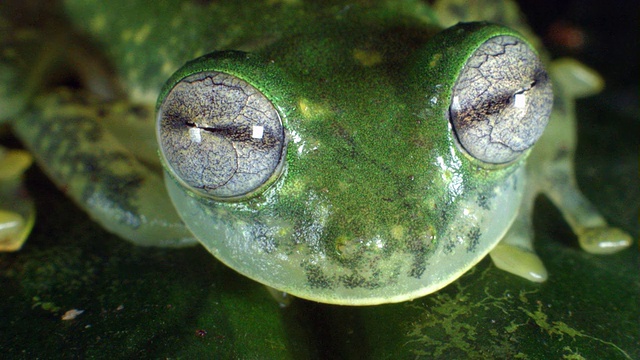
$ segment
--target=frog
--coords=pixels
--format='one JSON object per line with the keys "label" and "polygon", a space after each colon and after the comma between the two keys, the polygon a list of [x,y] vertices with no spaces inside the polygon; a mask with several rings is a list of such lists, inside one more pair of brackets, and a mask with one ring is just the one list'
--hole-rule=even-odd
{"label": "frog", "polygon": [[[575,99],[599,92],[603,80],[590,68],[570,59],[550,59],[511,1],[481,1],[470,7],[455,1],[302,1],[201,2],[181,1],[153,5],[130,0],[104,3],[87,0],[67,0],[42,12],[45,25],[20,28],[3,15],[3,25],[13,31],[3,32],[0,74],[6,84],[0,95],[3,110],[0,116],[27,150],[1,150],[0,157],[2,251],[19,250],[33,226],[35,209],[21,181],[33,158],[58,187],[107,230],[139,246],[180,247],[200,244],[220,262],[278,293],[324,303],[344,305],[373,305],[406,301],[428,295],[448,285],[489,255],[496,267],[533,282],[544,282],[549,274],[533,248],[533,201],[542,193],[556,205],[576,235],[581,249],[593,254],[611,254],[627,248],[633,240],[625,231],[611,226],[577,187],[573,159],[576,142]],[[41,33],[58,34],[52,41],[39,41]]]}

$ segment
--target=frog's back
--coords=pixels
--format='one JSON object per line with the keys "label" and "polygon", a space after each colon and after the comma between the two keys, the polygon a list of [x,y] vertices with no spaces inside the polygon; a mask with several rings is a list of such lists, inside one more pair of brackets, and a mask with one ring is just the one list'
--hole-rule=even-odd
{"label": "frog's back", "polygon": [[427,25],[436,23],[436,18],[430,7],[413,0],[397,1],[380,1],[363,5],[344,1],[322,2],[307,1],[279,2],[260,1],[224,2],[173,1],[156,3],[152,8],[144,1],[119,0],[106,3],[80,0],[66,1],[66,13],[77,27],[91,38],[105,53],[120,76],[130,97],[150,103],[155,101],[158,89],[173,72],[187,61],[212,51],[229,49],[247,51],[259,50],[281,39],[300,32],[309,33],[313,27],[319,29],[336,26],[330,22],[373,24],[378,27],[410,21]]}

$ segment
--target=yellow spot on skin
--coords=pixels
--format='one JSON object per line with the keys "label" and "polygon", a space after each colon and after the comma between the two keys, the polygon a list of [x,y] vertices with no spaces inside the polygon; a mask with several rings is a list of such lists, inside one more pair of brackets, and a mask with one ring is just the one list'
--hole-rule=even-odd
{"label": "yellow spot on skin", "polygon": [[293,227],[289,225],[288,225],[281,227],[276,233],[276,237],[282,239],[286,239],[290,238],[292,233],[293,233]]}
{"label": "yellow spot on skin", "polygon": [[90,23],[90,25],[91,29],[95,32],[101,32],[105,29],[107,22],[106,18],[103,14],[99,14],[93,18]]}
{"label": "yellow spot on skin", "polygon": [[166,62],[164,63],[163,64],[161,70],[163,74],[169,75],[173,73],[176,68],[174,64],[170,62]]}
{"label": "yellow spot on skin", "polygon": [[133,35],[131,31],[132,30],[126,29],[128,30],[124,30],[121,35],[121,38],[123,42],[129,42],[131,39]]}
{"label": "yellow spot on skin", "polygon": [[294,181],[290,181],[287,185],[286,193],[290,195],[297,195],[302,194],[305,189],[305,184],[303,180],[297,180],[291,179]]}
{"label": "yellow spot on skin", "polygon": [[205,54],[206,53],[206,49],[202,48],[199,48],[195,50],[193,54],[193,57],[198,57]]}
{"label": "yellow spot on skin", "polygon": [[336,250],[341,257],[345,258],[349,258],[354,256],[358,254],[358,252],[362,245],[362,241],[360,239],[354,238],[344,235],[339,235],[335,240]]}
{"label": "yellow spot on skin", "polygon": [[151,32],[151,27],[149,24],[145,24],[135,35],[133,40],[135,44],[140,44],[144,42],[147,38]]}
{"label": "yellow spot on skin", "polygon": [[299,102],[299,106],[300,110],[303,114],[305,117],[309,117],[310,111],[308,100],[304,99],[301,99]]}
{"label": "yellow spot on skin", "polygon": [[374,66],[375,65],[380,64],[383,60],[382,56],[379,52],[375,51],[371,51],[359,49],[353,49],[353,58],[362,65],[366,67]]}
{"label": "yellow spot on skin", "polygon": [[440,53],[436,53],[432,58],[429,64],[429,66],[433,68],[434,67],[438,64],[442,57],[442,54]]}
{"label": "yellow spot on skin", "polygon": [[391,237],[396,240],[402,240],[404,237],[405,228],[403,226],[399,225],[396,225],[392,227],[390,233],[391,233]]}
{"label": "yellow spot on skin", "polygon": [[307,99],[303,98],[298,101],[299,110],[305,118],[311,118],[315,117],[320,116],[327,113],[328,111],[320,105],[312,103]]}

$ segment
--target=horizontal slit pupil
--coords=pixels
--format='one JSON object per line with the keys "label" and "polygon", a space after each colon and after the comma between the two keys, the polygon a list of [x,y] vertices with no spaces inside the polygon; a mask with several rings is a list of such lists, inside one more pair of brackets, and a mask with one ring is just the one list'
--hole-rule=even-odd
{"label": "horizontal slit pupil", "polygon": [[200,126],[193,122],[185,122],[185,125],[190,128],[197,128],[210,133],[216,133],[221,135],[232,139],[238,141],[243,141],[250,140],[252,137],[251,129],[244,129],[237,127],[228,127],[230,126],[222,127],[212,127]]}

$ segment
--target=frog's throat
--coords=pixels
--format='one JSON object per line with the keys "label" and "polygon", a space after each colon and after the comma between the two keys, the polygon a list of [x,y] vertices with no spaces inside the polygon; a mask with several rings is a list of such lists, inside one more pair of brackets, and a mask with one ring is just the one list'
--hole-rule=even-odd
{"label": "frog's throat", "polygon": [[266,285],[302,298],[320,302],[345,305],[371,305],[406,301],[435,292],[458,278],[488,254],[506,233],[517,214],[524,186],[524,169],[518,169],[503,182],[478,196],[467,196],[455,209],[443,231],[438,238],[423,256],[420,270],[416,272],[415,259],[421,256],[413,249],[396,249],[383,256],[363,254],[356,268],[314,249],[314,235],[310,232],[309,238],[296,238],[297,244],[279,244],[275,239],[286,236],[286,226],[280,226],[278,219],[268,218],[240,219],[222,208],[213,209],[203,200],[191,195],[165,173],[168,191],[178,211],[188,227],[205,247],[219,260],[244,275]]}

